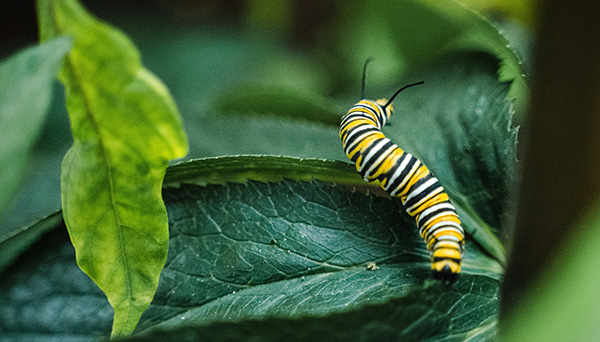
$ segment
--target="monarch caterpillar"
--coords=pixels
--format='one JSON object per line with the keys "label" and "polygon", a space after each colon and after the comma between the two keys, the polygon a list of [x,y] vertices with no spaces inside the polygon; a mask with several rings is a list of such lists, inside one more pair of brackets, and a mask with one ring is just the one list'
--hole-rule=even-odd
{"label": "monarch caterpillar", "polygon": [[364,85],[367,62],[363,69],[362,100],[355,104],[341,120],[339,134],[346,155],[355,165],[357,170],[366,182],[379,180],[382,187],[391,196],[400,197],[407,213],[415,218],[419,232],[431,253],[431,266],[434,277],[452,281],[459,275],[464,249],[464,232],[454,206],[451,204],[448,196],[436,177],[415,157],[401,149],[383,134],[381,130],[393,112],[392,101],[404,89],[425,83],[417,82],[400,88],[389,100],[379,99],[375,101],[364,99]]}

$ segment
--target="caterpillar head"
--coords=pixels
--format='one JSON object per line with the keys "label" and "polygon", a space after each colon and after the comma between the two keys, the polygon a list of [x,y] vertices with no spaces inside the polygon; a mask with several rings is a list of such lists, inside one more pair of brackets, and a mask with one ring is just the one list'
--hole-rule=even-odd
{"label": "caterpillar head", "polygon": [[386,100],[385,98],[379,99],[375,102],[385,111],[387,119],[389,119],[391,114],[393,110],[392,102],[397,95],[401,92],[407,88],[414,86],[419,85],[424,83],[424,81],[419,82],[407,85],[403,87],[396,91],[390,99],[391,100]]}
{"label": "caterpillar head", "polygon": [[381,107],[385,113],[387,120],[389,120],[392,113],[394,109],[393,110],[393,106],[391,103],[387,104],[388,102],[388,100],[384,98],[382,98],[375,101]]}
{"label": "caterpillar head", "polygon": [[[384,98],[379,99],[375,101],[385,113],[386,119],[389,120],[393,110],[392,102],[397,95],[402,91],[407,88],[417,85],[423,84],[425,81],[421,81],[411,84],[407,85],[401,88],[391,97],[389,101]],[[367,67],[369,63],[372,59],[370,56],[365,62],[363,66],[362,84],[361,91],[361,99],[365,99],[365,93],[366,75]]]}

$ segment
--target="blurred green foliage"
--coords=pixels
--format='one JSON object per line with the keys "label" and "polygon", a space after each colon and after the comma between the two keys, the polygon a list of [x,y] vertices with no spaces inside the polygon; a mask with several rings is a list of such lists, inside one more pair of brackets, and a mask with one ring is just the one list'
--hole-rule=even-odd
{"label": "blurred green foliage", "polygon": [[[512,65],[512,77],[519,79],[521,53],[512,56],[502,37],[489,23],[452,1],[444,1],[447,7],[422,5],[417,1],[386,1],[382,5],[367,1],[351,2],[290,1],[281,3],[226,1],[218,3],[189,1],[180,1],[145,7],[137,4],[85,1],[88,8],[99,17],[119,27],[130,36],[140,51],[143,64],[167,85],[183,117],[192,148],[187,158],[243,153],[269,153],[266,149],[256,150],[248,149],[250,142],[225,141],[222,145],[214,140],[215,124],[223,129],[239,120],[247,121],[242,126],[260,128],[271,125],[267,132],[288,123],[253,117],[234,119],[220,115],[221,108],[230,113],[246,109],[241,89],[253,90],[275,88],[286,94],[303,94],[297,98],[343,115],[343,110],[359,97],[362,65],[368,57],[375,57],[367,76],[367,95],[382,96],[391,89],[398,87],[411,71],[446,53],[453,43],[450,33],[457,33],[456,40],[479,27],[485,34],[475,39],[479,43],[463,49],[490,52],[498,57],[511,56],[501,63]],[[13,210],[0,227],[0,231],[29,223],[59,207],[57,166],[71,142],[61,89],[56,89],[46,128],[33,154],[40,173],[31,174],[19,193],[13,195]],[[275,100],[257,107],[263,114],[282,114]],[[321,136],[323,128],[310,123],[297,124],[307,134]],[[269,18],[279,11],[284,11],[285,23],[274,24]],[[204,135],[215,147],[206,149]],[[527,90],[515,96],[524,100]],[[333,123],[336,118],[325,118],[326,122]]]}
{"label": "blurred green foliage", "polygon": [[71,41],[67,38],[62,38],[36,47],[31,47],[13,56],[0,64],[0,129],[0,136],[5,144],[0,149],[0,189],[0,219],[5,212],[21,182],[34,145],[39,136],[45,121],[52,94],[52,86],[57,72],[61,66],[64,55],[71,47]]}
{"label": "blurred green foliage", "polygon": [[596,341],[600,335],[600,329],[597,323],[600,312],[600,298],[597,285],[600,281],[600,277],[597,272],[594,257],[598,255],[598,246],[600,242],[600,203],[596,203],[580,222],[574,222],[572,228],[576,233],[567,238],[563,248],[556,252],[551,262],[522,301],[514,311],[505,324],[501,336],[503,341]]}

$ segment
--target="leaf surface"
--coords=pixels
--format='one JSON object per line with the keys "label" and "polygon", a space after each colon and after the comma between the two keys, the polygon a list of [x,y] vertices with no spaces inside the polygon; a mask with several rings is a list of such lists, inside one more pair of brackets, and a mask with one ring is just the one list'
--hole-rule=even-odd
{"label": "leaf surface", "polygon": [[[407,90],[394,100],[395,111],[388,126],[382,131],[406,151],[415,155],[438,177],[458,210],[465,229],[480,245],[503,264],[505,257],[502,243],[506,237],[503,229],[511,212],[509,200],[516,170],[516,146],[518,129],[512,125],[513,105],[505,99],[509,88],[509,83],[498,83],[492,72],[497,66],[497,61],[481,53],[459,53],[448,56],[426,72],[412,77],[426,82],[422,85]],[[435,96],[432,100],[432,89]]]}
{"label": "leaf surface", "polygon": [[[235,158],[222,162],[219,158],[195,162],[185,167],[185,177],[174,167],[173,183],[168,181],[163,193],[169,214],[171,236],[169,255],[154,301],[142,317],[139,338],[188,338],[206,334],[208,340],[251,334],[266,340],[279,338],[288,331],[312,337],[328,325],[330,335],[349,336],[349,332],[382,336],[460,340],[470,335],[487,339],[494,335],[498,284],[501,266],[471,244],[461,277],[452,287],[430,280],[428,253],[412,219],[404,214],[399,200],[369,194],[347,185],[313,181],[281,180],[271,183],[248,180],[244,184],[206,185],[189,184],[204,178],[208,170],[221,167],[226,178],[241,179],[246,170],[225,169]],[[111,307],[101,305],[99,291],[75,266],[70,245],[59,227],[7,271],[7,280],[0,289],[0,330],[12,336],[30,336],[36,331],[41,336],[107,336],[109,330]],[[281,158],[301,178],[304,163],[307,176],[318,162],[320,169],[340,172],[338,163],[318,161],[297,161]],[[35,325],[4,317],[23,317],[14,312],[42,312],[52,305],[52,313],[33,315]],[[64,255],[62,261],[42,257],[38,254]],[[262,166],[268,169],[270,164],[281,170],[270,156]],[[41,275],[45,280],[43,290],[34,284]],[[275,328],[265,330],[263,326],[269,324]],[[240,157],[243,162],[251,157]]]}

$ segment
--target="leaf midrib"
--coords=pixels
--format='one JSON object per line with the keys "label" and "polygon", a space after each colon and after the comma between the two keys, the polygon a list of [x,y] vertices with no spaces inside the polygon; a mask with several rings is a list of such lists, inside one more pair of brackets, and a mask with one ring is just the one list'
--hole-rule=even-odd
{"label": "leaf midrib", "polygon": [[[66,57],[65,67],[70,68],[73,79],[81,90],[83,101],[85,107],[86,115],[89,119],[92,127],[98,138],[97,144],[99,145],[104,166],[107,172],[107,178],[111,206],[115,216],[118,227],[122,227],[122,220],[118,212],[114,192],[113,173],[110,166],[109,160],[110,160],[99,125],[90,106],[89,96],[84,85],[83,79],[79,74],[77,68],[74,67],[74,64],[71,51]],[[127,260],[127,255],[124,249],[123,238],[121,229],[117,229],[118,233],[120,256],[119,260],[123,260],[122,264],[124,268],[124,274],[126,281],[126,288],[127,298],[132,299],[132,284],[131,277]],[[54,16],[56,18],[57,30],[60,35],[66,35],[59,22],[55,6],[53,6]],[[92,228],[97,231],[98,226]],[[75,138],[73,133],[74,139],[79,140]]]}

